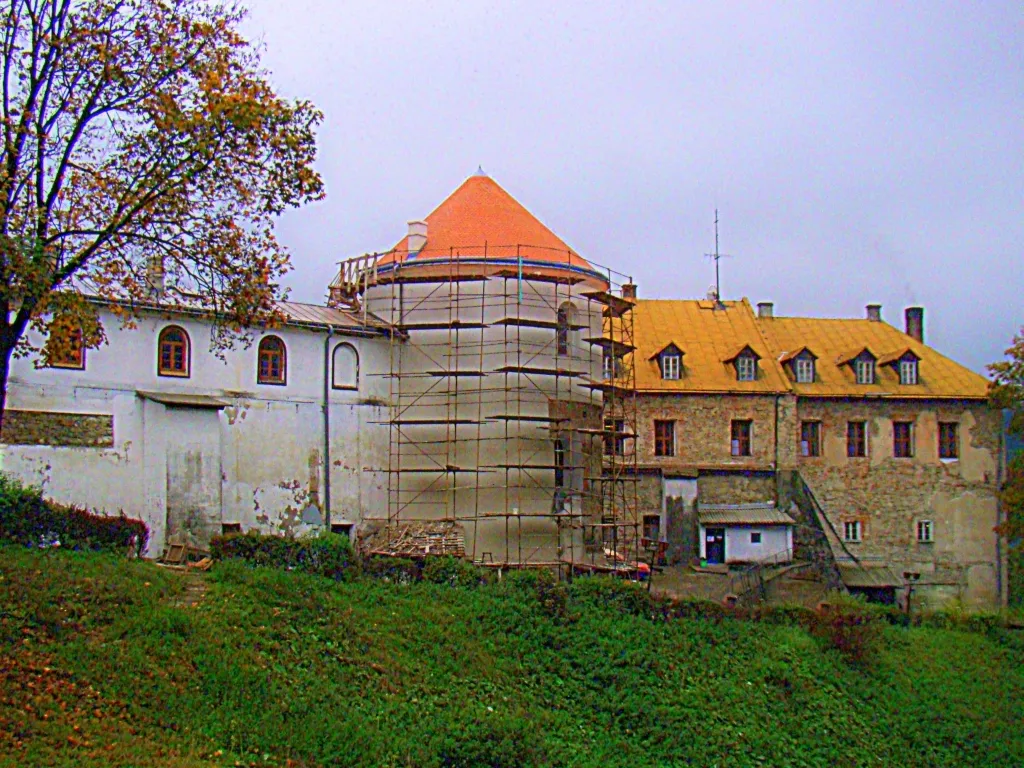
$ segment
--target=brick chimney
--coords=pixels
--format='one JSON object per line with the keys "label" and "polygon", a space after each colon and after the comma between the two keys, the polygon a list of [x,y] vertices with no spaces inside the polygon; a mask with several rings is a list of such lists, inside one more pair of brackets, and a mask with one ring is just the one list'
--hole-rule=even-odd
{"label": "brick chimney", "polygon": [[165,267],[163,255],[157,254],[149,257],[147,262],[146,275],[146,281],[149,294],[151,299],[158,301],[162,299],[165,289]]}
{"label": "brick chimney", "polygon": [[758,318],[773,318],[773,303],[769,302],[760,302],[757,304]]}
{"label": "brick chimney", "polygon": [[905,333],[919,342],[924,343],[923,325],[924,315],[924,307],[907,307],[905,310]]}
{"label": "brick chimney", "polygon": [[869,321],[879,322],[882,320],[881,315],[881,304],[868,304],[866,307],[866,316]]}
{"label": "brick chimney", "polygon": [[424,246],[427,239],[427,223],[423,221],[410,221],[408,224],[408,249],[410,253],[418,253]]}
{"label": "brick chimney", "polygon": [[627,299],[637,299],[637,285],[632,283],[626,283],[622,285],[621,291],[622,293],[622,298]]}

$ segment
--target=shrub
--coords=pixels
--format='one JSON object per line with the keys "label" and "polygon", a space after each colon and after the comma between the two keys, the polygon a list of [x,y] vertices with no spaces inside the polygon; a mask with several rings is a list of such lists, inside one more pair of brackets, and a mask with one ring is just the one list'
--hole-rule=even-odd
{"label": "shrub", "polygon": [[448,556],[426,558],[422,573],[423,580],[434,584],[446,584],[450,586],[469,587],[479,586],[488,580],[481,569],[463,560]]}
{"label": "shrub", "polygon": [[211,554],[217,559],[239,559],[254,565],[301,571],[339,580],[348,580],[359,572],[359,564],[349,539],[339,534],[325,533],[317,537],[301,538],[289,538],[250,531],[245,534],[231,534],[214,537],[210,544]]}
{"label": "shrub", "polygon": [[363,563],[363,571],[365,575],[391,583],[406,584],[413,583],[421,579],[420,569],[416,562],[410,559],[394,557],[378,556],[374,555],[366,558]]}
{"label": "shrub", "polygon": [[118,516],[95,514],[81,507],[56,503],[43,499],[41,489],[25,486],[15,478],[0,473],[0,538],[30,546],[58,546],[75,549],[110,550],[131,550],[138,556],[145,547],[149,533],[147,526],[140,520],[128,518],[122,514]]}
{"label": "shrub", "polygon": [[655,602],[646,587],[626,580],[602,576],[593,576],[575,579],[569,591],[571,598],[581,603],[600,606],[637,616],[651,617],[654,612]]}
{"label": "shrub", "polygon": [[834,594],[830,599],[829,607],[819,614],[818,624],[812,631],[825,641],[827,646],[838,651],[849,661],[856,664],[862,664],[870,661],[878,649],[881,641],[880,614],[864,600],[856,597],[839,594]]}

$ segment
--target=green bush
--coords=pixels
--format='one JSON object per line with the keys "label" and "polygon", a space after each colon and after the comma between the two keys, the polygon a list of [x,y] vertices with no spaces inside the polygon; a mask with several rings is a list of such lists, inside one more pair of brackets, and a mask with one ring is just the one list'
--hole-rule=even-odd
{"label": "green bush", "polygon": [[860,598],[836,593],[830,596],[829,605],[820,612],[817,626],[811,631],[824,640],[827,646],[838,651],[849,661],[855,664],[864,664],[872,660],[878,652],[882,641],[881,618],[876,608]]}
{"label": "green bush", "polygon": [[391,583],[402,584],[410,584],[420,580],[421,576],[419,567],[415,561],[404,558],[380,556],[370,556],[363,561],[363,571],[365,575]]}
{"label": "green bush", "polygon": [[359,573],[359,561],[348,538],[339,534],[325,533],[317,537],[301,538],[289,538],[271,535],[264,535],[251,531],[245,534],[231,534],[214,537],[210,544],[210,552],[217,560],[239,559],[254,565],[301,571],[343,581],[351,578]]}
{"label": "green bush", "polygon": [[482,569],[477,567],[466,561],[449,556],[426,558],[422,574],[423,580],[431,583],[462,587],[472,587],[481,585],[488,580]]}
{"label": "green bush", "polygon": [[41,489],[25,486],[16,478],[0,473],[0,538],[31,547],[59,546],[63,548],[102,550],[131,550],[138,556],[145,547],[150,532],[142,521],[125,517],[95,514],[81,507],[56,503],[43,498]]}

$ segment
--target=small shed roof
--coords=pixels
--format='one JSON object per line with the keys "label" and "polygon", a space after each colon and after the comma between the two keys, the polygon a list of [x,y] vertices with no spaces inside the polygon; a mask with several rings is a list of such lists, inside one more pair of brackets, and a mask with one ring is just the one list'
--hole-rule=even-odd
{"label": "small shed roof", "polygon": [[849,588],[875,588],[898,587],[904,586],[904,580],[887,567],[867,567],[856,564],[846,564],[840,563],[838,566],[843,583]]}
{"label": "small shed roof", "polygon": [[698,504],[698,519],[701,525],[732,525],[741,526],[764,525],[794,525],[795,521],[792,517],[783,511],[776,508],[772,501],[762,503],[732,504]]}

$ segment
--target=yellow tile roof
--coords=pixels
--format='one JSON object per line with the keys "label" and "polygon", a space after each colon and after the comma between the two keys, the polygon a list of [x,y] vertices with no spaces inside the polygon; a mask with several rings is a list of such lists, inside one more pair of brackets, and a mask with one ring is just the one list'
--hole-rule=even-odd
{"label": "yellow tile roof", "polygon": [[[989,381],[883,321],[779,317],[759,319],[747,300],[723,302],[723,307],[704,300],[639,300],[634,310],[633,344],[637,347],[636,380],[638,390],[651,392],[734,393],[763,393],[793,392],[799,395],[830,397],[887,396],[906,398],[933,398],[986,399]],[[866,349],[882,360],[910,351],[919,357],[919,384],[901,386],[897,371],[890,365],[877,365],[875,385],[857,385],[851,365],[839,361],[851,359]],[[817,357],[813,384],[796,384],[781,361],[803,348]],[[746,345],[760,356],[757,381],[737,382],[734,365],[724,362]],[[683,376],[678,380],[662,380],[656,354],[672,342],[683,351]]]}
{"label": "yellow tile roof", "polygon": [[[815,382],[810,384],[789,383],[796,394],[812,396],[845,396],[886,395],[904,398],[986,398],[988,390],[988,380],[885,322],[862,319],[832,319],[776,317],[756,319],[769,345],[777,357],[794,348],[805,346],[818,357],[815,368]],[[906,352],[913,352],[919,359],[919,383],[915,385],[900,385],[898,371],[890,364],[876,365],[876,383],[871,385],[857,385],[851,365],[838,363],[859,347],[869,349],[881,362],[897,360]]]}
{"label": "yellow tile roof", "polygon": [[[714,302],[687,300],[640,300],[634,310],[634,344],[638,347],[636,369],[637,388],[648,391],[721,393],[728,392],[770,393],[787,391],[788,383],[775,355],[770,354],[766,342],[757,325],[756,317],[747,300],[723,302],[724,306],[715,307]],[[657,359],[649,359],[673,342],[683,353],[683,371],[680,380],[662,380]],[[737,382],[735,366],[726,362],[747,345],[760,357],[757,381]]]}

